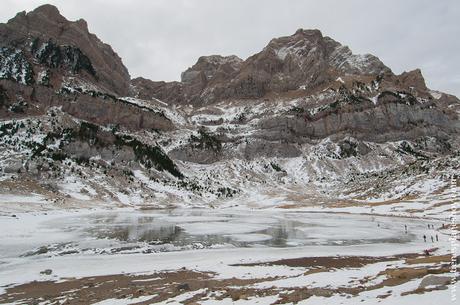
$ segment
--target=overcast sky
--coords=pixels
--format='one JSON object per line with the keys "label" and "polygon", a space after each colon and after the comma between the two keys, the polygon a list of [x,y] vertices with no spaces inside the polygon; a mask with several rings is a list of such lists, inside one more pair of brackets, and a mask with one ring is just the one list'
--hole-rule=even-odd
{"label": "overcast sky", "polygon": [[56,5],[64,16],[71,20],[82,18],[87,21],[91,32],[110,45],[122,58],[132,77],[141,76],[155,80],[178,80],[182,71],[194,64],[199,56],[215,54],[226,55],[234,54],[244,59],[262,49],[271,38],[293,34],[299,28],[318,28],[326,35],[348,46],[356,53],[370,53],[377,56],[396,73],[421,68],[429,87],[460,96],[460,0],[383,0],[379,1],[361,0],[295,0],[283,1],[261,0],[59,0],[52,1],[28,0],[1,0],[0,22],[5,22],[21,10],[29,11],[42,4],[49,3]]}

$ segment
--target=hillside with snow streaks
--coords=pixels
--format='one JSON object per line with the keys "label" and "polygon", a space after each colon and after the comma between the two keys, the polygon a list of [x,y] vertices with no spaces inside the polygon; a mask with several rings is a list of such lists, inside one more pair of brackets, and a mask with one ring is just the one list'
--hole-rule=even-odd
{"label": "hillside with snow streaks", "polygon": [[[131,206],[147,208],[190,206],[228,206],[243,198],[272,197],[280,189],[307,205],[318,203],[307,198],[321,198],[319,206],[325,208],[328,202],[343,201],[344,207],[387,203],[427,197],[445,191],[458,170],[460,121],[458,117],[459,101],[455,96],[428,89],[419,69],[396,75],[375,56],[354,54],[349,48],[315,30],[298,29],[293,35],[273,39],[259,52],[244,60],[234,56],[203,56],[191,67],[182,73],[180,82],[153,81],[142,78],[130,79],[126,68],[115,52],[89,32],[85,21],[69,21],[52,5],[44,5],[31,12],[21,13],[0,27],[0,34],[5,38],[0,45],[0,194],[4,211],[54,209],[85,206]],[[57,33],[53,25],[62,25],[62,34]],[[31,194],[40,200],[28,200]],[[280,200],[279,205],[292,205]]]}

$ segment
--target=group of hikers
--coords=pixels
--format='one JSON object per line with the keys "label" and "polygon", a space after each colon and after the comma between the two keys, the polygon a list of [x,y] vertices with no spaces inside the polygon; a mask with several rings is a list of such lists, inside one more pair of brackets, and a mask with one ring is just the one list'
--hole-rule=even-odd
{"label": "group of hikers", "polygon": [[[436,242],[437,241],[439,241],[438,234],[435,235]],[[426,242],[427,236],[425,235],[423,235],[424,242]],[[434,242],[434,238],[432,235],[431,237],[431,241]]]}
{"label": "group of hikers", "polygon": [[[439,241],[439,237],[437,233],[433,236],[434,235],[429,236],[431,237],[431,241],[434,242],[436,240],[437,243]],[[434,230],[435,228],[433,224],[428,224],[428,229],[430,229]],[[406,224],[404,226],[406,235],[408,232],[408,228]],[[427,236],[424,234],[423,236],[424,242],[427,242]],[[445,226],[443,223],[441,228],[444,229],[445,227]],[[380,223],[377,223],[378,227],[380,227]]]}
{"label": "group of hikers", "polygon": [[[432,234],[431,237],[431,241],[434,242],[435,238],[437,243],[439,240],[438,233],[437,235],[436,233],[434,238]],[[428,229],[433,229],[434,231],[434,226],[433,224],[429,225],[431,224],[426,225],[428,226]],[[424,233],[423,238],[425,243],[427,241],[427,237]],[[406,230],[407,232],[407,229]]]}
{"label": "group of hikers", "polygon": [[[436,240],[437,243],[439,241],[439,237],[438,234],[433,235],[429,236],[431,237],[431,241],[434,242]],[[434,225],[432,224],[428,224],[428,229],[433,229],[434,231]],[[407,225],[404,225],[406,235],[408,233],[408,229]],[[424,242],[427,242],[427,236],[424,234],[423,236]],[[443,223],[442,228],[444,228],[444,224]]]}
{"label": "group of hikers", "polygon": [[[434,234],[435,235],[430,235],[431,242],[434,243],[435,241],[437,242],[439,241],[439,237],[437,232],[435,231]],[[438,249],[439,248],[430,248],[432,249],[428,249],[424,250],[425,255],[427,256],[432,255],[430,254]],[[436,230],[434,225],[432,224],[427,224],[428,229],[432,230]],[[424,235],[422,236],[425,243],[427,242],[427,236],[426,234],[422,234]],[[407,235],[408,231],[408,226],[406,225],[404,225],[405,232]],[[447,227],[444,223],[443,223],[441,227],[439,228],[444,229]]]}

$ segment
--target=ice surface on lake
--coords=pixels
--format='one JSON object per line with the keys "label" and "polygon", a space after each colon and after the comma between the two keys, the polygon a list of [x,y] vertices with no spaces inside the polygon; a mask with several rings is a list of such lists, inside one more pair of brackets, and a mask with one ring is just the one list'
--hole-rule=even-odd
{"label": "ice surface on lake", "polygon": [[[99,211],[88,213],[60,213],[49,215],[35,215],[21,214],[17,218],[5,217],[0,219],[2,230],[2,242],[3,246],[0,250],[0,259],[8,257],[38,257],[63,256],[81,254],[105,254],[103,255],[165,252],[208,248],[261,247],[284,248],[321,245],[337,246],[376,244],[405,244],[421,238],[416,231],[425,229],[426,223],[416,220],[341,214],[297,212],[230,210],[190,209],[147,211],[143,212],[130,210],[112,211]],[[410,229],[405,234],[404,225]]]}

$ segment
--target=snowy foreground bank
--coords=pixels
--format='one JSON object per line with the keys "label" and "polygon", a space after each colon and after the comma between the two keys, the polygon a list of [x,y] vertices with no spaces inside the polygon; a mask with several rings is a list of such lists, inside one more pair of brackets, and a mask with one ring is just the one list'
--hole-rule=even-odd
{"label": "snowy foreground bank", "polygon": [[[296,209],[271,208],[264,209],[232,208],[218,209],[184,209],[139,211],[135,209],[55,211],[13,214],[0,216],[2,246],[0,250],[0,303],[29,304],[33,300],[38,304],[75,304],[79,302],[103,304],[268,304],[278,303],[321,304],[354,304],[361,302],[368,304],[432,304],[433,300],[447,305],[451,301],[453,273],[450,272],[451,246],[448,229],[443,229],[443,220],[342,213],[326,213]],[[424,249],[436,248],[429,257],[424,255]]]}

